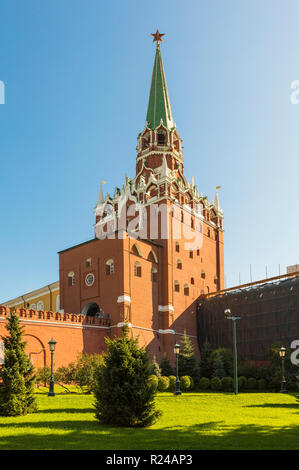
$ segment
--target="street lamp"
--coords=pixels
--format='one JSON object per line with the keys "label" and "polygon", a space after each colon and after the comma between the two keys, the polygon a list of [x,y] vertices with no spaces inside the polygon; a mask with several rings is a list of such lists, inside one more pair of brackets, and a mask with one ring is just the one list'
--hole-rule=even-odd
{"label": "street lamp", "polygon": [[226,318],[232,320],[233,326],[233,348],[234,368],[234,393],[238,395],[238,380],[237,361],[237,351],[236,330],[236,321],[241,318],[240,316],[236,316],[231,314],[231,310],[228,308],[224,310],[224,313],[226,317]]}
{"label": "street lamp", "polygon": [[53,365],[53,354],[55,349],[56,343],[56,342],[53,338],[48,342],[51,355],[51,374],[49,386],[49,391],[48,396],[52,396],[51,397],[55,396],[54,389],[54,384]]}
{"label": "street lamp", "polygon": [[180,383],[178,371],[178,360],[180,351],[180,347],[181,347],[177,342],[174,346],[174,352],[176,356],[176,386],[175,390],[174,395],[181,395],[182,393],[180,389]]}
{"label": "street lamp", "polygon": [[283,393],[287,392],[286,387],[285,370],[284,364],[286,353],[286,349],[282,346],[280,349],[279,354],[282,360],[282,374],[281,389],[281,393]]}

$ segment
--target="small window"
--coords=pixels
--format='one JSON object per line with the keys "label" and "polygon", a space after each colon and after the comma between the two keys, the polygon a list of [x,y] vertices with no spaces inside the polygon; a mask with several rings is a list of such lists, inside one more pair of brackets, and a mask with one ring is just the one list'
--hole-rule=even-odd
{"label": "small window", "polygon": [[139,262],[135,262],[134,267],[134,275],[137,277],[142,277],[142,268],[140,263]]}
{"label": "small window", "polygon": [[91,258],[88,258],[86,261],[86,267],[91,267],[92,266],[92,262]]}
{"label": "small window", "polygon": [[191,249],[189,252],[189,258],[193,258],[193,252]]}
{"label": "small window", "polygon": [[162,132],[158,133],[158,145],[164,145],[165,143],[165,137],[164,133],[160,133]]}
{"label": "small window", "polygon": [[182,210],[181,213],[181,222],[184,222],[184,214]]}
{"label": "small window", "polygon": [[75,276],[74,272],[69,272],[68,275],[68,282],[69,286],[71,286],[75,285]]}
{"label": "small window", "polygon": [[36,310],[36,305],[37,304],[33,303],[30,305],[30,309],[35,310]]}
{"label": "small window", "polygon": [[207,236],[210,237],[211,233],[210,234],[210,229],[208,228],[207,232]]}
{"label": "small window", "polygon": [[195,284],[194,279],[192,276],[190,281],[193,286]]}
{"label": "small window", "polygon": [[182,262],[179,258],[177,261],[177,269],[183,270],[182,269]]}
{"label": "small window", "polygon": [[174,281],[174,290],[175,292],[179,292],[180,290],[180,286],[178,281]]}
{"label": "small window", "polygon": [[157,282],[158,278],[158,272],[156,268],[152,268],[151,273],[151,281],[153,282]]}
{"label": "small window", "polygon": [[200,251],[201,250],[197,249],[197,256],[200,256]]}
{"label": "small window", "polygon": [[184,287],[184,294],[185,296],[189,296],[189,288],[188,284],[185,284]]}
{"label": "small window", "polygon": [[194,229],[194,219],[192,216],[191,221],[191,228]]}
{"label": "small window", "polygon": [[201,278],[204,279],[205,279],[205,272],[203,269],[201,272]]}
{"label": "small window", "polygon": [[114,274],[114,261],[113,259],[109,259],[106,263],[106,275],[110,275]]}
{"label": "small window", "polygon": [[180,250],[179,242],[176,242],[176,252],[179,252]]}

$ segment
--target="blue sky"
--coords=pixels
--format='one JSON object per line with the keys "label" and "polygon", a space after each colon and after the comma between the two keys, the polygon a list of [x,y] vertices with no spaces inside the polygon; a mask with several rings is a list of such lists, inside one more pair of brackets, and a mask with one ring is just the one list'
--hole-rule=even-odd
{"label": "blue sky", "polygon": [[221,185],[220,200],[225,216],[225,266],[227,286],[235,285],[249,280],[250,263],[254,280],[265,277],[265,265],[269,276],[278,274],[279,262],[283,274],[287,265],[299,263],[298,233],[299,105],[291,105],[291,81],[299,79],[299,1],[257,0],[156,1],[111,0],[107,2],[99,0],[2,0],[0,6],[0,78],[6,85],[6,104],[0,106],[0,157],[1,161],[0,302],[58,280],[58,251],[93,237],[93,208],[98,196],[100,179],[107,181],[106,190],[111,193],[114,187],[122,185],[124,173],[134,177],[137,133],[144,127],[155,49],[150,34],[158,28],[166,34],[161,49],[174,119],[184,143],[185,174],[190,181],[192,174],[200,190],[212,201],[216,185]]}

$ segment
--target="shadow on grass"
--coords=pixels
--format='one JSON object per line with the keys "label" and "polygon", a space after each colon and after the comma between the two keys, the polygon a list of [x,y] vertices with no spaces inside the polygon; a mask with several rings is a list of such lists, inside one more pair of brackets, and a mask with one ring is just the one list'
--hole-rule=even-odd
{"label": "shadow on grass", "polygon": [[[67,420],[43,422],[30,422],[0,425],[0,430],[6,428],[7,433],[9,427],[14,435],[1,435],[0,449],[54,449],[61,450],[65,449],[106,450],[127,450],[150,449],[154,450],[163,449],[167,450],[222,449],[299,449],[299,442],[298,438],[299,426],[286,426],[282,427],[250,425],[245,425],[233,427],[225,425],[223,421],[214,421],[187,426],[153,428],[120,428],[101,425],[95,420]],[[25,432],[20,435],[16,429],[25,428]],[[49,431],[45,434],[46,427]]]}

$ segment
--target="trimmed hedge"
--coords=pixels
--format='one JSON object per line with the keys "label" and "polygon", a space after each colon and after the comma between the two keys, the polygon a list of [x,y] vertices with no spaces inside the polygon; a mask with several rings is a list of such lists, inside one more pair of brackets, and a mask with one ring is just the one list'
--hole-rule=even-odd
{"label": "trimmed hedge", "polygon": [[233,379],[230,377],[223,377],[221,380],[221,387],[223,391],[232,391],[233,389]]}
{"label": "trimmed hedge", "polygon": [[175,391],[176,383],[176,377],[172,375],[171,374],[168,378],[169,380],[169,384],[168,391],[173,392]]}
{"label": "trimmed hedge", "polygon": [[190,389],[191,387],[191,380],[190,376],[182,376],[180,379],[180,386],[182,390],[182,391],[186,391]]}
{"label": "trimmed hedge", "polygon": [[158,379],[158,391],[161,392],[165,392],[169,387],[170,382],[168,377],[163,376]]}
{"label": "trimmed hedge", "polygon": [[211,388],[211,390],[216,391],[222,390],[221,389],[221,385],[222,387],[221,380],[217,377],[213,377],[215,378],[212,378],[210,382]]}
{"label": "trimmed hedge", "polygon": [[238,379],[238,388],[240,391],[244,391],[243,390],[247,389],[247,378],[244,376],[240,376]]}
{"label": "trimmed hedge", "polygon": [[148,379],[151,384],[153,385],[154,389],[155,393],[156,392],[158,388],[158,384],[159,380],[157,376],[153,374],[154,375],[150,375],[149,379]]}
{"label": "trimmed hedge", "polygon": [[205,377],[203,377],[199,380],[198,389],[201,390],[209,390],[210,388],[210,379]]}

